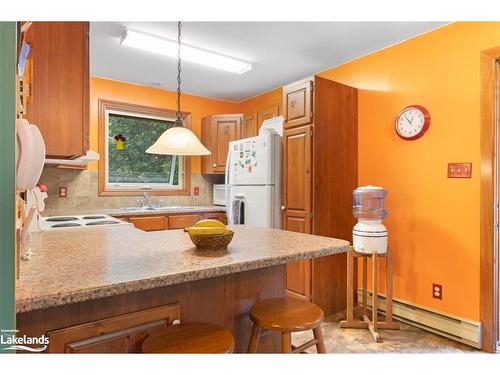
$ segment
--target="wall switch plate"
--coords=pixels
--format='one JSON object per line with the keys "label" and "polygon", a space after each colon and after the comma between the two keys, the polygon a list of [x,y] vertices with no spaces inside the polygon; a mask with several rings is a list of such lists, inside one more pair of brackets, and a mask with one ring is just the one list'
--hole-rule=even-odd
{"label": "wall switch plate", "polygon": [[472,163],[448,163],[448,173],[447,177],[450,178],[471,178],[472,167]]}
{"label": "wall switch plate", "polygon": [[60,187],[59,188],[59,197],[62,198],[66,198],[67,196],[67,187],[62,186]]}
{"label": "wall switch plate", "polygon": [[433,292],[433,298],[442,300],[442,295],[443,289],[442,285],[434,283],[432,284]]}
{"label": "wall switch plate", "polygon": [[195,186],[194,189],[194,194],[195,196],[199,196],[200,190],[201,189],[197,186]]}

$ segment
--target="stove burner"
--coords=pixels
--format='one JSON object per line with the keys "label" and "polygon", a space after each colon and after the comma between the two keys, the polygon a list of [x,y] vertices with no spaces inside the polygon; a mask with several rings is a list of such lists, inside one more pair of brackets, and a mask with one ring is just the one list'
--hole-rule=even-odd
{"label": "stove burner", "polygon": [[76,217],[49,217],[51,218],[46,219],[46,221],[53,222],[57,222],[74,221],[79,219]]}
{"label": "stove burner", "polygon": [[94,215],[90,216],[86,216],[82,217],[82,219],[89,220],[103,219],[107,216],[99,215]]}
{"label": "stove burner", "polygon": [[75,223],[59,223],[61,224],[56,224],[51,226],[52,228],[56,228],[71,227],[76,227],[81,226],[81,224]]}
{"label": "stove burner", "polygon": [[95,221],[84,224],[87,225],[103,225],[116,224],[120,223],[118,221],[108,220],[104,220],[102,221]]}

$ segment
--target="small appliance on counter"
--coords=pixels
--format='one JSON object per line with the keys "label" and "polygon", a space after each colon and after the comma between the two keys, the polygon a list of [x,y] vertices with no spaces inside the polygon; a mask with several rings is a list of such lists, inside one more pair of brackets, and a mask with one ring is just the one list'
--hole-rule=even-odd
{"label": "small appliance on counter", "polygon": [[353,191],[353,216],[357,218],[358,222],[353,229],[353,246],[355,251],[363,253],[371,253],[375,252],[381,254],[386,253],[387,249],[388,235],[386,227],[382,224],[382,220],[386,217],[388,213],[384,208],[384,200],[388,192],[381,187],[368,185],[368,186],[359,187]]}
{"label": "small appliance on counter", "polygon": [[39,223],[39,229],[43,231],[78,230],[106,226],[133,226],[132,224],[108,215],[100,214],[96,214],[94,215],[75,215],[61,216],[41,217]]}

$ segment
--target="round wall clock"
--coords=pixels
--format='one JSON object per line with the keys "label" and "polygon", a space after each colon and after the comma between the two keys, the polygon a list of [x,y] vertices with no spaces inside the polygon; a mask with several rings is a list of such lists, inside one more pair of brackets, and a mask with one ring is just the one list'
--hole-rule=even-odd
{"label": "round wall clock", "polygon": [[414,140],[419,138],[428,130],[430,123],[430,114],[425,107],[418,105],[410,105],[402,110],[396,117],[395,126],[396,133],[403,139],[408,140]]}

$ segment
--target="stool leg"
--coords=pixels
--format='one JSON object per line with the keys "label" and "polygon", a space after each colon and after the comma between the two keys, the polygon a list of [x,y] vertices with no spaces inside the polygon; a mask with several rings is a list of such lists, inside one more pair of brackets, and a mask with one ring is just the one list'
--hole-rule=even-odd
{"label": "stool leg", "polygon": [[321,354],[327,354],[321,327],[317,327],[313,329],[313,333],[315,338],[317,342],[316,344],[317,352]]}
{"label": "stool leg", "polygon": [[291,333],[289,332],[282,332],[281,335],[282,335],[281,339],[282,349],[282,353],[291,353],[292,350],[291,345]]}
{"label": "stool leg", "polygon": [[252,327],[251,335],[249,343],[247,352],[250,353],[256,353],[257,351],[258,342],[260,333],[260,327],[256,324],[254,323]]}

